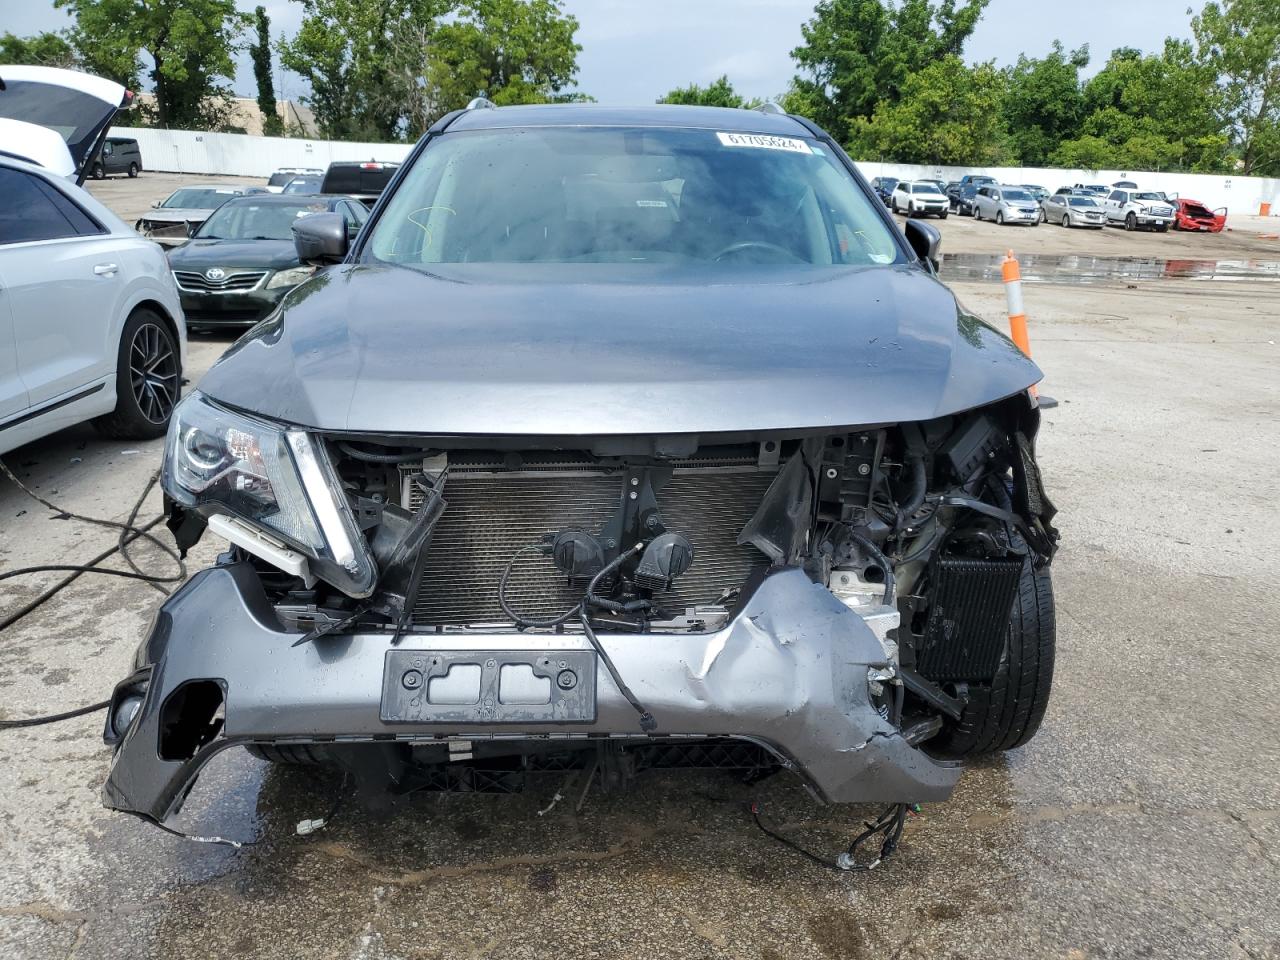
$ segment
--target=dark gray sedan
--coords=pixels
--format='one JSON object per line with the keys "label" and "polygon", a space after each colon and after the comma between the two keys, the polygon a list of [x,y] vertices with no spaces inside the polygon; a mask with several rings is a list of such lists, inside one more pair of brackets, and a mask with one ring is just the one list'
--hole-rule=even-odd
{"label": "dark gray sedan", "polygon": [[1093,196],[1059,192],[1041,201],[1041,222],[1053,222],[1065,227],[1085,227],[1101,229],[1105,224],[1105,213],[1102,207]]}

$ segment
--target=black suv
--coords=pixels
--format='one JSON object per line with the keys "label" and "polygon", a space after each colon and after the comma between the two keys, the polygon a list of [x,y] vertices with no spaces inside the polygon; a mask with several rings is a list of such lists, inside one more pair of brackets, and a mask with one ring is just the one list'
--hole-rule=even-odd
{"label": "black suv", "polygon": [[90,176],[94,179],[102,179],[111,174],[127,174],[130,178],[137,177],[143,168],[141,153],[136,139],[108,137],[90,166]]}
{"label": "black suv", "polygon": [[235,744],[273,762],[338,765],[384,799],[424,789],[512,790],[534,773],[589,768],[612,786],[652,767],[715,767],[753,778],[786,769],[828,801],[893,803],[877,823],[900,834],[907,803],[947,798],[961,773],[954,760],[1010,749],[1033,737],[1045,712],[1053,669],[1052,508],[1035,461],[1037,367],[1004,335],[966,311],[937,277],[938,230],[914,219],[899,228],[838,144],[807,120],[778,112],[671,106],[542,105],[455,111],[426,132],[354,240],[338,212],[300,217],[293,226],[299,259],[322,267],[218,361],[174,412],[162,474],[172,529],[184,550],[209,533],[232,546],[167,598],[112,699],[105,739],[117,747],[104,791],[107,806],[162,822],[175,813],[207,759]]}
{"label": "black suv", "polygon": [[371,161],[344,161],[331,163],[325,172],[319,193],[350,196],[371,207],[375,204],[382,192],[399,168],[399,164]]}

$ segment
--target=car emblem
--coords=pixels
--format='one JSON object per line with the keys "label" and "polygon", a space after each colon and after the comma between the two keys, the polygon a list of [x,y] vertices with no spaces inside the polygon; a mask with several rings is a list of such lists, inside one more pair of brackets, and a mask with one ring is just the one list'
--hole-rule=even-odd
{"label": "car emblem", "polygon": [[225,276],[225,271],[221,268],[215,267],[206,271],[205,275],[208,280],[213,281],[217,281],[222,280]]}

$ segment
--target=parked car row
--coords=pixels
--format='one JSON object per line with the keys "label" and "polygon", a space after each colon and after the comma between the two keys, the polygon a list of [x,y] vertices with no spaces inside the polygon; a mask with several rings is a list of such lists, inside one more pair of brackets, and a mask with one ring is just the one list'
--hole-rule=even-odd
{"label": "parked car row", "polygon": [[1000,184],[991,176],[975,174],[947,183],[937,180],[904,181],[885,176],[873,178],[871,187],[888,208],[911,217],[934,215],[945,219],[949,212],[1004,224],[1036,225],[1048,222],[1067,227],[1101,228],[1109,224],[1132,230],[1219,232],[1225,227],[1226,208],[1211,211],[1199,201],[1141,189],[1133,181],[1119,181],[1111,185],[1076,183],[1051,192],[1039,184]]}

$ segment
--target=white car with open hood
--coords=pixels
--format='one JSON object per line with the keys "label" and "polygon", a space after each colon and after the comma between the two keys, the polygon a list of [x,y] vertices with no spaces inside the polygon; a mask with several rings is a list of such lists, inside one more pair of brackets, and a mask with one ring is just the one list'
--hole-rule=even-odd
{"label": "white car with open hood", "polygon": [[40,67],[0,66],[0,239],[0,454],[68,426],[90,420],[110,437],[141,439],[163,436],[179,394],[186,350],[185,327],[179,299],[160,246],[144,239],[79,186],[87,159],[94,156],[117,110],[131,99],[124,87],[86,74]]}

